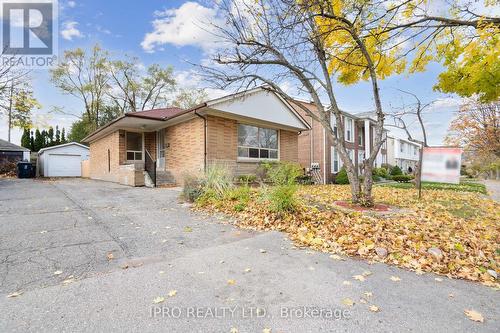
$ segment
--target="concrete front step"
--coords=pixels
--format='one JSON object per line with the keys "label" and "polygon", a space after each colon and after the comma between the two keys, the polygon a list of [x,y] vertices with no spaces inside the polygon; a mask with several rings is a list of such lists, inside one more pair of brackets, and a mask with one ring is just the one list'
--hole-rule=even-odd
{"label": "concrete front step", "polygon": [[175,184],[175,180],[173,176],[170,171],[157,170],[156,175],[156,179],[157,185],[171,184]]}

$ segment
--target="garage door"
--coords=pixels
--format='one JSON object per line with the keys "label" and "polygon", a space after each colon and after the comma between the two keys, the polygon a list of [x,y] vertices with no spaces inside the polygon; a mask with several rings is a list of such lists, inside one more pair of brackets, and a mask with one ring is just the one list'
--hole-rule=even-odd
{"label": "garage door", "polygon": [[48,154],[48,177],[81,177],[81,157],[78,155],[70,155],[52,154]]}

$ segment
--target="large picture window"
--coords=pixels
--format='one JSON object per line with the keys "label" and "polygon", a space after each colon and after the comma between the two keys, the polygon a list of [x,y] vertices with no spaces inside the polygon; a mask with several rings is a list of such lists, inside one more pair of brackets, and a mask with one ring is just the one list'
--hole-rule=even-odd
{"label": "large picture window", "polygon": [[238,157],[242,158],[263,159],[278,159],[278,131],[274,129],[270,129],[247,125],[239,124],[238,127]]}
{"label": "large picture window", "polygon": [[126,132],[126,157],[128,161],[141,161],[142,159],[142,133],[128,132]]}

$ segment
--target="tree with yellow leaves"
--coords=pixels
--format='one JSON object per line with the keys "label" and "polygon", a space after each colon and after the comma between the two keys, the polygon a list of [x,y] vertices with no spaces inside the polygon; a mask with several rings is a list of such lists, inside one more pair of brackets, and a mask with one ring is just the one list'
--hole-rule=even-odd
{"label": "tree with yellow leaves", "polygon": [[[458,6],[450,6],[447,17],[431,15],[433,1],[427,0],[260,0],[220,0],[218,4],[218,11],[223,17],[224,24],[212,24],[221,42],[221,48],[212,59],[219,65],[215,67],[202,66],[204,76],[220,88],[234,86],[241,88],[265,84],[289,101],[294,99],[280,86],[285,82],[294,86],[311,98],[319,111],[313,112],[303,106],[303,111],[321,124],[329,134],[347,172],[350,183],[353,202],[369,206],[373,204],[371,171],[377,154],[383,143],[384,112],[379,89],[379,81],[392,75],[407,72],[424,71],[429,61],[440,60],[450,69],[443,76],[437,88],[443,91],[453,91],[445,83],[453,79],[453,68],[463,68],[463,55],[472,52],[467,45],[462,45],[456,35],[469,36],[471,42],[492,44],[490,34],[498,29],[498,19],[460,11]],[[359,172],[350,159],[344,143],[345,136],[341,110],[338,105],[336,83],[351,85],[361,81],[370,81],[376,118],[375,131],[371,153],[363,162],[364,177],[361,182]],[[467,93],[473,94],[482,93],[481,89],[472,87]],[[483,93],[485,100],[496,94],[489,91]],[[332,119],[338,124],[338,131],[333,132]],[[495,56],[481,52],[486,61]]]}

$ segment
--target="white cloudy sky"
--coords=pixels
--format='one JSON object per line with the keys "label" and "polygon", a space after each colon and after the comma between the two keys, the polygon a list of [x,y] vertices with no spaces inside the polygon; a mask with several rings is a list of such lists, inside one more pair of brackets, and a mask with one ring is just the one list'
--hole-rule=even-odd
{"label": "white cloudy sky", "polygon": [[[206,61],[215,42],[213,36],[201,27],[208,22],[215,22],[219,19],[211,1],[152,0],[139,2],[133,1],[113,0],[101,1],[95,0],[77,1],[59,1],[59,54],[65,50],[80,47],[86,49],[97,43],[117,56],[127,54],[139,57],[142,63],[146,65],[156,63],[163,65],[173,65],[176,70],[176,76],[182,86],[204,86],[202,82],[191,75],[193,68],[188,62],[201,63]],[[408,103],[412,100],[398,92],[396,88],[410,91],[416,94],[425,102],[436,101],[427,114],[426,118],[431,144],[441,144],[449,124],[461,100],[456,96],[437,93],[432,88],[442,68],[439,64],[432,64],[425,73],[421,73],[410,76],[394,76],[381,83],[381,94],[386,108],[406,102]],[[69,113],[82,114],[82,104],[76,98],[63,94],[51,84],[47,70],[37,70],[32,73],[35,95],[42,105],[42,110],[35,110],[35,120],[39,127],[50,125],[64,127],[69,130],[71,123],[77,118],[52,112],[54,107],[62,107]],[[340,107],[349,112],[355,113],[374,110],[369,83],[361,83],[350,87],[336,86]],[[7,139],[7,119],[3,117],[0,121],[0,138]],[[21,134],[19,130],[13,130],[13,142],[19,143]],[[208,90],[212,97],[219,97],[223,92],[213,89]]]}

